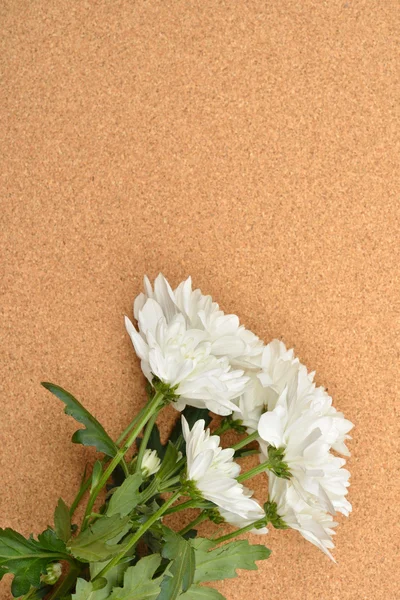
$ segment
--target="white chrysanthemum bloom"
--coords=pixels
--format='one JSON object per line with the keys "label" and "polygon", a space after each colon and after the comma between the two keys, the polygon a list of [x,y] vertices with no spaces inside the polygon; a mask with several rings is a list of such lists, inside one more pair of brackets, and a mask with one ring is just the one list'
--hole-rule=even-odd
{"label": "white chrysanthemum bloom", "polygon": [[205,430],[205,420],[197,420],[191,431],[186,420],[182,415],[182,425],[183,435],[186,442],[187,468],[187,479],[195,485],[196,490],[203,498],[212,502],[223,511],[224,519],[228,515],[229,522],[234,524],[234,519],[244,520],[247,525],[264,517],[265,513],[257,502],[251,498],[251,492],[236,480],[240,472],[240,466],[233,459],[234,452],[232,448],[222,449],[219,444],[220,440],[219,436],[211,436],[209,429]]}
{"label": "white chrysanthemum bloom", "polygon": [[144,282],[145,292],[140,294],[136,299],[134,305],[134,315],[137,320],[139,313],[148,298],[156,300],[161,307],[168,323],[172,320],[177,313],[183,314],[189,328],[204,331],[207,339],[211,344],[211,353],[218,357],[227,357],[232,366],[244,369],[253,369],[259,367],[262,351],[264,344],[257,336],[240,324],[238,317],[232,314],[226,315],[220,309],[217,303],[213,302],[211,296],[203,295],[199,289],[192,290],[192,282],[190,277],[184,281],[173,291],[168,282],[163,275],[159,274],[155,280],[153,289],[149,280],[145,275]]}
{"label": "white chrysanthemum bloom", "polygon": [[243,390],[248,380],[243,374],[243,370],[232,370],[227,357],[218,357],[213,354],[211,346],[204,331],[188,328],[185,318],[180,312],[168,319],[159,303],[154,298],[147,298],[138,313],[139,333],[127,317],[125,319],[126,327],[134,346],[136,353],[140,357],[142,369],[150,383],[155,376],[173,389],[179,400],[173,404],[180,411],[188,404],[195,407],[206,408],[219,415],[229,415],[236,407],[232,402]]}
{"label": "white chrysanthemum bloom", "polygon": [[[331,445],[338,439],[337,419],[327,416],[320,416],[311,408],[305,409],[297,403],[297,387],[296,382],[288,388],[286,387],[280,395],[273,410],[265,413],[261,416],[258,427],[258,432],[261,438],[271,446],[284,451],[282,461],[287,465],[292,477],[293,485],[304,498],[312,497],[326,510],[333,513],[337,511],[341,512],[347,516],[351,510],[351,506],[345,497],[347,490],[350,473],[342,468],[345,463],[344,459],[333,456],[330,452]],[[266,454],[267,452],[262,445],[262,449]]]}
{"label": "white chrysanthemum bloom", "polygon": [[238,414],[234,413],[234,418],[240,419],[247,428],[249,433],[257,430],[259,420],[264,412],[273,410],[285,387],[297,386],[296,391],[296,410],[298,414],[311,408],[319,417],[330,417],[333,421],[330,443],[334,450],[344,455],[350,455],[345,443],[345,439],[350,439],[348,433],[354,425],[332,406],[332,399],[322,387],[317,387],[313,381],[314,373],[308,373],[306,368],[294,355],[293,350],[287,350],[283,342],[274,340],[264,347],[261,362],[261,371],[251,376],[250,381],[238,401]]}
{"label": "white chrysanthemum bloom", "polygon": [[145,478],[157,473],[161,465],[161,461],[157,454],[156,450],[151,450],[147,448],[144,453],[141,467],[143,475]]}
{"label": "white chrysanthemum bloom", "polygon": [[304,538],[318,547],[335,562],[333,557],[329,550],[335,547],[331,538],[335,533],[332,529],[338,525],[333,520],[332,516],[324,511],[317,505],[313,505],[312,502],[305,502],[303,498],[299,495],[293,484],[270,473],[269,476],[269,501],[276,504],[276,508],[277,516],[281,518],[286,526],[299,531]]}

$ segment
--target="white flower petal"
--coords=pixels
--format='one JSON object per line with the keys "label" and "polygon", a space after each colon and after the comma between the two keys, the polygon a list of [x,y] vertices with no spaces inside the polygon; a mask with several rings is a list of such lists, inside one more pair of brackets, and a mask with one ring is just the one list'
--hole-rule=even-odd
{"label": "white flower petal", "polygon": [[138,333],[128,317],[125,317],[125,325],[128,333],[131,339],[138,357],[142,359],[143,361],[147,361],[149,356],[149,351],[148,346],[139,333]]}
{"label": "white flower petal", "polygon": [[258,428],[258,432],[261,438],[277,448],[279,448],[283,443],[283,431],[284,433],[282,418],[282,407],[276,407],[274,411],[264,413],[259,420]]}
{"label": "white flower petal", "polygon": [[174,294],[168,282],[164,276],[160,273],[155,280],[154,287],[154,291],[155,297],[159,305],[163,308],[163,312],[167,320],[167,322],[171,320],[177,312],[177,308],[175,302]]}
{"label": "white flower petal", "polygon": [[139,312],[138,322],[140,330],[145,336],[149,330],[154,336],[159,322],[165,320],[164,314],[159,304],[154,300],[150,298],[145,303],[143,307]]}

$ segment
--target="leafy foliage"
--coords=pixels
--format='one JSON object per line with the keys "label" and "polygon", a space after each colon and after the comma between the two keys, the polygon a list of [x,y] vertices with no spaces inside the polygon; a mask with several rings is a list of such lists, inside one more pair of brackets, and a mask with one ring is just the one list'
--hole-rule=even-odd
{"label": "leafy foliage", "polygon": [[[107,600],[111,591],[114,587],[122,583],[124,573],[128,565],[125,563],[120,563],[108,571],[105,578],[101,578],[101,580],[96,580],[96,582],[89,581],[79,578],[77,582],[75,594],[72,595],[72,600]],[[107,565],[108,561],[91,563],[90,568],[90,575],[92,579]],[[98,586],[97,581],[101,581]]]}
{"label": "leafy foliage", "polygon": [[66,546],[64,542],[58,538],[54,530],[48,527],[45,531],[38,535],[38,541],[41,548],[55,553],[59,553],[66,554]]}
{"label": "leafy foliage", "polygon": [[[102,426],[69,392],[51,383],[42,384],[65,404],[65,413],[73,417],[85,427],[73,433],[72,442],[94,447],[107,456],[95,463],[91,476],[87,480],[84,474],[79,492],[70,509],[60,497],[54,515],[54,530],[49,528],[35,539],[31,536],[28,540],[12,529],[0,530],[0,579],[4,574],[13,573],[12,591],[15,597],[25,594],[25,600],[41,600],[56,582],[61,572],[60,560],[69,560],[72,569],[55,592],[63,600],[226,600],[217,590],[199,585],[204,582],[236,577],[236,569],[257,569],[256,561],[267,558],[271,552],[262,545],[252,546],[242,539],[216,548],[212,540],[193,538],[197,531],[191,530],[182,536],[150,517],[166,502],[162,497],[163,490],[177,491],[165,509],[174,502],[183,491],[175,488],[181,485],[178,472],[183,466],[184,460],[180,460],[180,451],[186,452],[180,417],[177,421],[166,444],[162,444],[158,427],[154,426],[147,444],[148,448],[156,451],[162,462],[158,472],[144,483],[141,471],[127,476],[127,465],[114,467],[109,488],[112,492],[99,514],[91,515],[91,524],[74,538],[78,527],[71,524],[71,516],[83,495],[90,488],[92,497],[86,511],[90,513],[95,500],[105,464],[119,452],[118,447],[108,435]],[[183,412],[191,428],[201,418],[208,426],[211,420],[208,410],[187,407]],[[278,470],[285,466],[278,450],[276,454],[270,458]],[[121,562],[108,570],[109,560],[120,554]],[[53,580],[48,578],[52,567],[59,570]],[[153,553],[142,558],[135,554],[138,550]],[[268,514],[274,517],[274,506],[267,502]],[[182,490],[193,498],[197,492],[193,485],[193,494],[186,487]],[[136,536],[130,531],[139,528]],[[211,503],[204,502],[204,509]],[[156,516],[161,517],[162,509]]]}
{"label": "leafy foliage", "polygon": [[124,517],[130,513],[136,506],[140,500],[140,496],[139,489],[143,481],[141,473],[135,473],[135,474],[128,476],[121,486],[117,488],[115,492],[112,494],[107,511],[107,516],[110,517],[117,515]]}
{"label": "leafy foliage", "polygon": [[60,498],[58,502],[57,506],[55,510],[54,517],[55,531],[58,538],[64,542],[67,542],[71,536],[71,522],[69,510],[64,501]]}
{"label": "leafy foliage", "polygon": [[114,588],[110,596],[110,600],[156,600],[160,592],[160,585],[164,575],[153,579],[155,573],[161,563],[161,556],[157,553],[140,559],[136,565],[128,568],[125,573],[123,586],[118,588]]}
{"label": "leafy foliage", "polygon": [[195,551],[196,570],[194,577],[195,583],[233,578],[237,576],[236,569],[256,570],[258,568],[254,561],[266,559],[270,556],[270,550],[262,545],[250,545],[247,540],[241,540],[232,542],[216,548],[212,550],[214,545],[212,541],[204,538],[196,538],[190,542]]}
{"label": "leafy foliage", "polygon": [[[128,566],[129,566],[127,562],[120,562],[115,566],[110,569],[107,573],[105,577],[107,581],[107,585],[110,589],[115,586],[121,585],[123,581],[123,577],[126,570]],[[99,574],[108,563],[110,561],[103,561],[99,562],[94,562],[90,564],[90,575],[92,579]]]}
{"label": "leafy foliage", "polygon": [[31,586],[39,587],[41,574],[46,572],[46,568],[49,563],[61,558],[66,554],[66,550],[64,542],[58,539],[53,530],[48,529],[38,536],[38,541],[31,537],[27,539],[17,532],[9,528],[5,529],[0,529],[0,575],[2,576],[7,573],[15,574],[12,584],[12,592],[15,597],[22,596],[30,591]]}
{"label": "leafy foliage", "polygon": [[104,586],[102,581],[98,587],[97,582],[87,581],[78,577],[77,581],[75,594],[71,595],[73,600],[105,600],[109,597],[110,589],[108,585]]}
{"label": "leafy foliage", "polygon": [[129,517],[120,518],[118,514],[111,516],[103,516],[90,525],[75,538],[70,541],[68,547],[72,554],[81,561],[88,562],[104,561],[111,557],[122,550],[123,546],[118,543],[127,533],[130,529],[131,525]]}
{"label": "leafy foliage", "polygon": [[162,550],[162,556],[170,560],[166,573],[161,585],[161,592],[157,600],[174,600],[179,596],[182,591],[186,592],[193,582],[195,569],[195,553],[189,542],[179,535],[168,528],[164,526],[163,531],[163,536],[165,544]]}
{"label": "leafy foliage", "polygon": [[212,588],[207,587],[203,587],[196,585],[192,585],[187,592],[184,593],[179,596],[179,600],[226,600],[225,597],[216,590]]}
{"label": "leafy foliage", "polygon": [[95,446],[97,450],[113,458],[118,450],[116,445],[106,432],[101,424],[81,405],[79,401],[68,392],[62,388],[54,384],[42,381],[42,385],[63,402],[66,404],[65,413],[71,416],[86,427],[75,432],[72,437],[72,442],[82,444],[86,446]]}

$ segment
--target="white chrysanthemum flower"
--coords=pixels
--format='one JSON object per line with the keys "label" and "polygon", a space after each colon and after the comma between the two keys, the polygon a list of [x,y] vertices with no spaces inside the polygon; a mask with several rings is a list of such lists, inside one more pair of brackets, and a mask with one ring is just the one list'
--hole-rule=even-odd
{"label": "white chrysanthemum flower", "polygon": [[[298,406],[297,386],[295,381],[291,388],[286,387],[280,395],[273,410],[265,413],[261,416],[258,427],[259,436],[271,446],[283,450],[283,461],[287,466],[292,476],[293,485],[304,498],[312,497],[326,509],[334,514],[337,510],[347,516],[351,510],[351,506],[345,497],[347,490],[350,473],[342,468],[345,463],[344,459],[333,456],[330,452],[331,445],[338,439],[337,419],[327,416],[320,416],[311,408],[305,409]],[[267,452],[262,446],[263,452]]]}
{"label": "white chrysanthemum flower", "polygon": [[209,429],[205,430],[205,420],[197,420],[191,431],[186,420],[182,415],[182,425],[183,435],[186,442],[187,468],[187,479],[193,483],[203,498],[214,503],[223,511],[224,519],[228,515],[229,522],[234,523],[234,519],[243,519],[247,525],[264,517],[265,513],[257,502],[251,498],[251,492],[236,480],[240,472],[240,466],[233,461],[234,450],[232,448],[222,449],[219,444],[220,440],[219,436],[211,436]]}
{"label": "white chrysanthemum flower", "polygon": [[304,538],[318,547],[335,562],[329,550],[333,548],[332,536],[336,533],[332,530],[338,524],[333,521],[332,516],[324,511],[317,505],[313,505],[312,501],[306,502],[298,493],[293,484],[270,473],[269,476],[269,501],[275,503],[277,516],[281,518],[286,526],[299,531]]}
{"label": "white chrysanthemum flower", "polygon": [[159,274],[155,280],[153,289],[149,280],[145,275],[144,282],[145,292],[140,294],[136,299],[134,305],[134,315],[137,320],[139,313],[149,297],[156,300],[161,307],[168,323],[172,320],[177,313],[183,314],[189,328],[204,331],[207,339],[211,344],[211,353],[218,357],[227,357],[232,366],[247,369],[259,368],[262,351],[264,344],[257,336],[240,324],[238,317],[232,314],[226,315],[220,309],[217,303],[213,302],[211,296],[203,295],[199,289],[192,290],[192,284],[191,277],[184,281],[173,291],[168,282],[163,275]]}
{"label": "white chrysanthemum flower", "polygon": [[179,399],[173,405],[180,411],[187,405],[208,409],[220,415],[228,415],[236,408],[232,402],[243,390],[248,380],[243,374],[243,370],[232,370],[227,357],[218,357],[212,354],[211,344],[207,339],[205,332],[195,329],[189,329],[184,316],[178,313],[167,320],[162,308],[155,299],[148,298],[137,313],[139,329],[139,334],[129,319],[125,318],[126,327],[134,346],[136,352],[140,358],[143,372],[150,382],[155,376],[174,390]]}
{"label": "white chrysanthemum flower", "polygon": [[330,417],[333,421],[330,442],[332,449],[344,455],[350,455],[345,443],[345,439],[350,439],[348,433],[354,425],[332,406],[332,399],[322,387],[317,387],[313,381],[314,373],[308,373],[306,368],[294,355],[293,350],[287,350],[285,345],[280,340],[274,340],[264,347],[261,362],[261,371],[253,375],[238,401],[238,414],[234,413],[234,418],[241,419],[250,433],[257,430],[259,420],[264,412],[273,410],[285,387],[296,387],[296,410],[299,415],[310,408],[320,417]]}
{"label": "white chrysanthemum flower", "polygon": [[161,461],[157,454],[156,450],[151,450],[147,448],[144,453],[141,467],[144,478],[146,478],[158,472],[161,465]]}

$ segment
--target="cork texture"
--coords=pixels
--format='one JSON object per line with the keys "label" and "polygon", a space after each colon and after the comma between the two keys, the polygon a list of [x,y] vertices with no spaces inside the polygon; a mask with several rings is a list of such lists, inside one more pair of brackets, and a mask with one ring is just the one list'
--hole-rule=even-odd
{"label": "cork texture", "polygon": [[[334,564],[294,531],[271,531],[265,541],[274,553],[255,572],[240,572],[239,578],[216,585],[228,600],[362,600],[390,600],[400,597],[398,472],[399,316],[399,62],[398,57],[399,11],[396,1],[346,0],[316,1],[118,0],[54,1],[3,0],[1,7],[0,63],[2,80],[0,109],[1,161],[1,466],[0,525],[37,533],[50,523],[58,497],[72,501],[85,463],[93,461],[93,451],[69,443],[76,426],[58,401],[39,385],[41,380],[53,381],[72,391],[115,437],[145,401],[143,379],[123,323],[146,272],[152,278],[161,270],[175,285],[191,273],[195,284],[267,341],[277,336],[286,342],[332,394],[336,407],[355,423],[350,462],[353,512],[348,520],[339,517]],[[175,413],[171,407],[160,425],[165,435]],[[0,585],[0,599],[9,600],[9,576]],[[254,483],[258,499],[265,497],[265,485],[260,478]]]}

